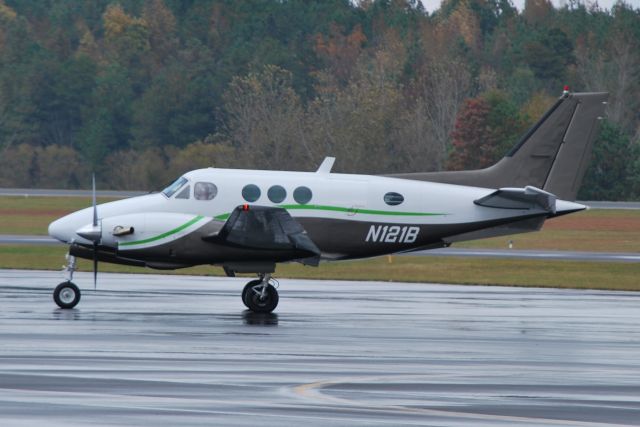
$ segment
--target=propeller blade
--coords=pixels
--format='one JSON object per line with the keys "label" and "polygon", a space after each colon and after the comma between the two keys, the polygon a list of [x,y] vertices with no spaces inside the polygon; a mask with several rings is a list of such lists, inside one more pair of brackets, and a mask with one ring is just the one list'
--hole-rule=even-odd
{"label": "propeller blade", "polygon": [[[100,235],[97,240],[93,240],[93,269],[94,287],[94,291],[98,290],[97,289],[97,281],[98,263],[97,254],[98,244],[101,238],[102,231],[100,228]],[[92,175],[92,192],[93,214],[93,228],[95,229],[98,225],[97,205],[96,198],[96,193],[95,172]]]}
{"label": "propeller blade", "polygon": [[98,224],[97,208],[96,197],[96,189],[95,176],[95,172],[92,176],[92,193],[93,213],[93,225],[95,228]]}
{"label": "propeller blade", "polygon": [[98,267],[97,250],[98,244],[94,242],[93,247],[93,271],[94,287],[94,291],[98,290],[97,289],[97,277]]}

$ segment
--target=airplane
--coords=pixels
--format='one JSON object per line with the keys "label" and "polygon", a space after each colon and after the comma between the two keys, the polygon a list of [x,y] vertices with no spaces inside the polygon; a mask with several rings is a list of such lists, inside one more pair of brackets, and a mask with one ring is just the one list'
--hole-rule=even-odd
{"label": "airplane", "polygon": [[272,171],[208,168],[189,171],[160,192],[97,205],[95,199],[95,177],[93,183],[93,206],[70,214],[51,223],[48,231],[51,236],[69,245],[65,279],[53,292],[54,301],[61,309],[71,309],[80,302],[81,290],[72,282],[77,257],[93,260],[94,288],[97,281],[98,261],[159,269],[178,269],[202,264],[220,266],[228,276],[244,273],[257,274],[257,279],[247,282],[241,293],[243,304],[254,313],[270,313],[278,306],[279,296],[272,277],[278,263],[298,262],[310,266],[318,266],[320,262],[347,260],[446,247],[456,242],[539,230],[547,219],[583,210],[587,207],[574,201],[585,172],[608,97],[607,93],[570,93],[566,87],[561,97],[501,160],[489,168],[471,171],[410,173],[389,175],[358,175],[331,172],[335,158],[327,157],[315,172]]}

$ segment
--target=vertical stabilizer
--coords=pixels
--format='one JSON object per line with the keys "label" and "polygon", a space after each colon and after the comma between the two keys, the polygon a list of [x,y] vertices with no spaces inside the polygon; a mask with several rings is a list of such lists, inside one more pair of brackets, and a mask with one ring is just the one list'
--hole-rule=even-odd
{"label": "vertical stabilizer", "polygon": [[565,93],[499,162],[488,168],[479,170],[395,174],[390,176],[401,178],[491,188],[535,186],[566,200],[574,200],[583,178],[590,158],[593,142],[597,135],[600,120],[604,114],[608,93]]}
{"label": "vertical stabilizer", "polygon": [[564,137],[546,180],[543,189],[565,200],[575,200],[590,161],[594,141],[597,137],[602,117],[603,119],[608,93],[593,93],[591,94],[577,94],[579,101],[571,122]]}

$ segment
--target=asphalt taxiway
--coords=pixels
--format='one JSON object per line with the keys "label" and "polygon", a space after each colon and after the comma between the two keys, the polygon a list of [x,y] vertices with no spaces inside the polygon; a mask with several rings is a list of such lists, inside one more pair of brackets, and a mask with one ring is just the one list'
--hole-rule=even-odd
{"label": "asphalt taxiway", "polygon": [[0,426],[102,426],[295,425],[316,426],[428,425],[449,426],[551,426],[640,425],[640,293],[392,283],[281,280],[278,314],[257,315],[244,311],[239,295],[244,279],[154,275],[101,274],[94,293],[90,274],[76,273],[76,282],[83,290],[82,300],[75,310],[58,310],[51,299],[51,290],[61,279],[59,272],[0,270]]}

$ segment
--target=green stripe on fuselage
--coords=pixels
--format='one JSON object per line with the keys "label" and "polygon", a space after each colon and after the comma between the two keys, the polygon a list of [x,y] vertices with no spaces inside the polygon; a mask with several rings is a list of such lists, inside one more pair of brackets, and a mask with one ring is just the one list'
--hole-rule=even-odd
{"label": "green stripe on fuselage", "polygon": [[196,223],[205,217],[200,215],[195,217],[191,220],[183,224],[176,228],[156,236],[146,239],[137,241],[127,242],[120,242],[118,246],[124,246],[139,245],[148,243],[159,240],[179,232]]}
{"label": "green stripe on fuselage", "polygon": [[[315,210],[339,212],[359,214],[381,215],[390,216],[438,216],[449,215],[445,213],[407,212],[397,211],[388,211],[353,208],[347,208],[335,206],[321,205],[279,205],[278,207],[290,210]],[[127,246],[140,245],[153,242],[177,233],[196,223],[205,217],[200,215],[176,228],[156,236],[142,240],[127,242],[120,242],[118,246]],[[230,217],[230,212],[213,217],[217,220],[225,221]]]}
{"label": "green stripe on fuselage", "polygon": [[[411,212],[395,211],[389,211],[354,208],[346,208],[337,206],[321,205],[306,205],[290,204],[288,205],[278,205],[277,207],[286,209],[287,210],[313,210],[328,211],[358,214],[380,215],[389,216],[440,216],[449,215],[446,213]],[[226,221],[230,216],[230,212],[213,217],[217,220]]]}
{"label": "green stripe on fuselage", "polygon": [[277,206],[289,210],[317,210],[341,212],[357,214],[383,215],[390,216],[439,216],[448,215],[445,213],[437,213],[415,212],[391,211],[364,209],[356,207],[352,208],[347,208],[335,206],[321,205],[315,205],[280,205]]}

